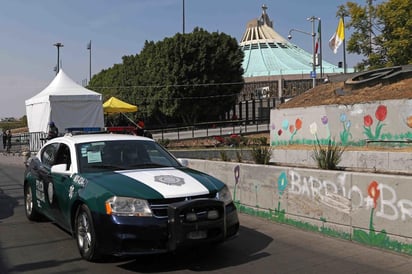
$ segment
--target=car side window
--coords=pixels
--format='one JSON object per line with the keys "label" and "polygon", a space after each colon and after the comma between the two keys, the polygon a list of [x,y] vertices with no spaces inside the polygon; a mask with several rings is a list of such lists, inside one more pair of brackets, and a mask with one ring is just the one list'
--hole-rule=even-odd
{"label": "car side window", "polygon": [[69,148],[67,145],[62,143],[59,148],[57,152],[57,154],[55,158],[54,165],[59,164],[66,164],[66,170],[69,170],[71,163],[70,149]]}
{"label": "car side window", "polygon": [[57,152],[59,145],[58,143],[53,143],[48,145],[42,150],[41,157],[41,161],[45,166],[50,167],[53,165],[56,159]]}

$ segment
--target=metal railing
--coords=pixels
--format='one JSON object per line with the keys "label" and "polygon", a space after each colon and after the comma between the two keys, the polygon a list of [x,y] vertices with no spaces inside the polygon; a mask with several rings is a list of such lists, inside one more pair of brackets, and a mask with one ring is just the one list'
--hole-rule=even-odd
{"label": "metal railing", "polygon": [[[198,138],[202,138],[218,136],[228,136],[232,134],[249,134],[261,132],[267,132],[270,130],[269,119],[262,119],[260,120],[254,120],[253,122],[245,120],[237,120],[202,123],[195,124],[191,126],[171,127],[156,129],[149,129],[155,140],[184,140]],[[24,133],[20,133],[12,135],[11,146],[11,152],[22,152],[24,151],[37,152],[47,140],[47,133],[41,132],[28,132]]]}
{"label": "metal railing", "polygon": [[196,138],[200,138],[218,136],[227,136],[231,134],[248,134],[260,132],[266,132],[270,130],[270,119],[260,119],[253,122],[245,120],[237,120],[202,123],[196,124],[192,126],[172,127],[153,130],[148,129],[152,134],[154,139],[161,140],[169,139],[170,140],[184,140]]}

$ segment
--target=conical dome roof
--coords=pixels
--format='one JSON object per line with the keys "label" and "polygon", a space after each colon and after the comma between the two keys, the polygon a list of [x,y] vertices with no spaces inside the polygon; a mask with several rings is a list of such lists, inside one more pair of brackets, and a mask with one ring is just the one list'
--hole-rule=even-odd
{"label": "conical dome roof", "polygon": [[[245,54],[243,62],[244,77],[268,76],[289,75],[307,75],[312,71],[313,55],[293,44],[276,32],[273,27],[273,23],[266,12],[267,8],[264,4],[262,8],[262,14],[260,18],[249,21],[245,32],[240,42],[240,45]],[[338,73],[343,72],[343,69],[322,60],[323,73]]]}

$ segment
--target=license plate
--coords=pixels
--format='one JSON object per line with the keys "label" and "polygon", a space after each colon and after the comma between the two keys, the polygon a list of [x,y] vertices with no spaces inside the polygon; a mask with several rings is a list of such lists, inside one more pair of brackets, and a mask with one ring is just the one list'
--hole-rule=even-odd
{"label": "license plate", "polygon": [[187,234],[187,238],[190,239],[194,240],[203,239],[207,238],[207,232],[203,230],[198,230],[200,231],[194,231],[190,232]]}

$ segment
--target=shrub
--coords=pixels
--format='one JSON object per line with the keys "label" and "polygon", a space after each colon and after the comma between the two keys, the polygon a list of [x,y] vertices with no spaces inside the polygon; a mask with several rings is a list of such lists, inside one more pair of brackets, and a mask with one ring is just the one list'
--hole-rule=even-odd
{"label": "shrub", "polygon": [[226,152],[227,151],[220,151],[220,156],[222,161],[229,161],[229,158]]}
{"label": "shrub", "polygon": [[170,144],[170,140],[168,139],[161,139],[157,141],[158,143],[162,145],[162,146],[167,148]]}
{"label": "shrub", "polygon": [[335,143],[330,140],[329,141],[327,146],[322,146],[319,141],[320,140],[316,140],[317,142],[315,145],[312,157],[315,161],[316,162],[318,167],[322,169],[332,170],[336,170],[338,165],[342,158],[342,155],[345,149],[345,148],[340,145]]}
{"label": "shrub", "polygon": [[252,156],[256,164],[268,164],[270,160],[272,150],[271,147],[267,146],[254,146],[252,149],[251,154],[252,152]]}
{"label": "shrub", "polygon": [[243,155],[242,151],[236,151],[236,154],[237,162],[242,163],[243,161]]}

